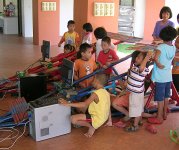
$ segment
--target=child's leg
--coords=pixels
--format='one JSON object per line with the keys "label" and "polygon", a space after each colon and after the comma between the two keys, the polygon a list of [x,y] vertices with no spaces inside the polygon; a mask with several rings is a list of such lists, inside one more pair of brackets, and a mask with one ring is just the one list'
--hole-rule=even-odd
{"label": "child's leg", "polygon": [[134,120],[134,125],[133,123],[134,127],[138,128],[139,122],[141,120],[141,116],[137,117],[135,117]]}
{"label": "child's leg", "polygon": [[167,82],[165,88],[165,93],[164,106],[164,112],[163,117],[165,121],[167,117],[167,113],[168,107],[169,99],[171,95],[170,91],[171,87],[171,82]]}
{"label": "child's leg", "polygon": [[163,114],[163,118],[165,121],[167,117],[167,113],[169,100],[167,97],[164,101],[164,109]]}
{"label": "child's leg", "polygon": [[105,125],[106,126],[112,126],[112,119],[111,114],[111,110],[110,110],[108,119]]}
{"label": "child's leg", "polygon": [[164,101],[158,101],[158,110],[157,117],[161,122],[163,119],[163,115],[164,105]]}
{"label": "child's leg", "polygon": [[155,113],[152,114],[146,113],[143,112],[142,115],[142,117],[146,118],[155,117],[158,115]]}
{"label": "child's leg", "polygon": [[91,137],[94,133],[95,131],[95,127],[94,129],[93,127],[90,123],[86,121],[86,114],[79,114],[75,115],[72,115],[71,118],[72,124],[74,124],[87,127],[89,128],[87,133],[85,133],[86,138],[87,137]]}
{"label": "child's leg", "polygon": [[112,103],[112,106],[117,110],[121,112],[126,116],[129,116],[129,113],[127,109],[125,109],[129,107],[129,94],[125,94],[127,95],[124,95],[120,97],[116,97]]}

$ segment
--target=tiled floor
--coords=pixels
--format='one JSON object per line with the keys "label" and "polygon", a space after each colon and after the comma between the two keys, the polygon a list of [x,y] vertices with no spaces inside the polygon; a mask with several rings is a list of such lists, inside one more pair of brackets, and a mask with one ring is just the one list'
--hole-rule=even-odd
{"label": "tiled floor", "polygon": [[[103,127],[96,131],[93,137],[89,139],[84,136],[86,128],[81,128],[75,129],[73,128],[71,133],[66,135],[54,138],[40,142],[35,142],[32,138],[28,136],[24,136],[18,140],[12,149],[15,150],[80,150],[116,150],[179,150],[179,146],[171,141],[169,137],[169,130],[179,127],[179,113],[170,113],[167,120],[161,125],[156,126],[158,133],[154,135],[150,133],[145,130],[145,124],[138,132],[134,133],[127,133],[122,129],[114,127]],[[33,46],[31,38],[25,39],[20,37],[14,36],[10,36],[0,35],[0,77],[6,76],[8,77],[14,74],[17,70],[22,70],[29,65],[37,60],[41,57],[40,48],[39,46]],[[0,100],[0,109],[7,109],[9,100],[14,98],[8,97],[3,100]],[[55,56],[59,51],[58,47],[54,46],[51,50],[51,56]],[[0,147],[3,146],[8,146],[12,141],[0,143]],[[0,139],[2,134],[0,132]]]}

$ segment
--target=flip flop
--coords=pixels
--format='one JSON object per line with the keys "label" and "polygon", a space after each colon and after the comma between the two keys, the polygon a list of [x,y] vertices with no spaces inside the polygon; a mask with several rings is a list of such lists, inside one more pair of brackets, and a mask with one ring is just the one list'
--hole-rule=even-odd
{"label": "flip flop", "polygon": [[157,118],[156,118],[150,117],[152,118],[148,118],[148,122],[152,124],[162,124],[164,122],[162,121],[161,121]]}
{"label": "flip flop", "polygon": [[170,139],[177,144],[179,144],[179,140],[177,140],[177,137],[179,139],[179,138],[176,131],[174,130],[170,130]]}
{"label": "flip flop", "polygon": [[157,133],[157,129],[155,128],[156,127],[150,124],[149,124],[147,125],[146,125],[145,129],[150,132],[150,133],[155,134]]}
{"label": "flip flop", "polygon": [[113,125],[119,128],[123,128],[127,126],[126,125],[124,122],[120,121],[119,122],[113,123]]}

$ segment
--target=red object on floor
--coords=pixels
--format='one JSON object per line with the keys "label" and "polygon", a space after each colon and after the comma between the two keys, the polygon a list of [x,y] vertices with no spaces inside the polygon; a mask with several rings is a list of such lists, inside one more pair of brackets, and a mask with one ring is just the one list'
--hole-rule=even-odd
{"label": "red object on floor", "polygon": [[122,122],[123,121],[119,121],[115,123],[112,124],[117,127],[122,128],[126,127],[126,123]]}
{"label": "red object on floor", "polygon": [[148,118],[148,122],[152,124],[162,124],[164,122],[162,121],[161,121],[157,118],[155,118],[151,117],[153,118]]}
{"label": "red object on floor", "polygon": [[146,125],[145,129],[151,133],[154,134],[158,133],[157,132],[157,130],[155,126],[150,124]]}

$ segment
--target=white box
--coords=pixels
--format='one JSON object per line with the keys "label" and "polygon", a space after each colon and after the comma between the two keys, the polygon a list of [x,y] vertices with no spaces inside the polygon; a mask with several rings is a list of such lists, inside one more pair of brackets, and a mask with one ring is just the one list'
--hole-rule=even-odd
{"label": "white box", "polygon": [[46,107],[34,108],[34,107],[30,105],[30,109],[29,113],[30,117],[29,119],[30,121],[29,126],[30,134],[34,140],[35,139],[37,141],[45,140],[51,138],[69,133],[71,132],[71,123],[70,119],[71,113],[71,107],[66,107],[59,104],[52,104],[54,105],[44,106]]}

